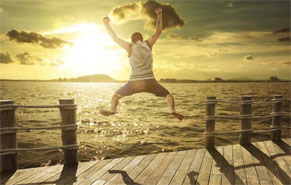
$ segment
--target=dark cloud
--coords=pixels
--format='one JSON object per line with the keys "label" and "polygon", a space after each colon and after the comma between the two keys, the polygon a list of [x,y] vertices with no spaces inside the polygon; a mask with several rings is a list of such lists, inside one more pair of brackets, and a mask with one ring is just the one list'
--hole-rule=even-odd
{"label": "dark cloud", "polygon": [[27,52],[22,53],[17,55],[16,56],[21,65],[43,65],[41,66],[45,65],[45,63],[42,58],[38,57],[39,56],[34,56]]}
{"label": "dark cloud", "polygon": [[113,9],[112,14],[116,19],[122,20],[126,19],[129,15],[135,12],[139,14],[143,18],[147,19],[146,26],[146,27],[150,29],[154,29],[156,26],[156,20],[157,16],[155,12],[155,8],[161,7],[163,10],[163,29],[174,28],[180,28],[185,24],[184,20],[182,20],[176,12],[174,8],[169,4],[162,4],[156,1],[148,0],[147,1],[122,5],[117,7]]}
{"label": "dark cloud", "polygon": [[244,60],[254,60],[254,57],[252,55],[248,55],[244,57]]}
{"label": "dark cloud", "polygon": [[290,36],[285,37],[279,38],[276,40],[279,42],[290,41]]}
{"label": "dark cloud", "polygon": [[190,40],[197,41],[201,42],[202,40],[200,38],[193,36],[187,38]]}
{"label": "dark cloud", "polygon": [[173,7],[169,4],[161,4],[155,1],[150,1],[148,0],[142,4],[142,7],[141,14],[148,18],[148,22],[146,23],[149,28],[155,28],[156,24],[156,20],[157,16],[155,12],[155,10],[156,8],[161,7],[163,10],[163,29],[179,27],[179,28],[183,26],[185,23],[178,15]]}
{"label": "dark cloud", "polygon": [[273,32],[274,34],[281,33],[290,33],[290,29],[286,28],[283,28],[279,30]]}
{"label": "dark cloud", "polygon": [[51,38],[47,38],[38,33],[34,32],[19,31],[15,30],[11,30],[6,33],[6,35],[9,40],[15,41],[19,43],[27,43],[38,44],[45,48],[48,48],[53,49],[61,47],[66,44],[71,45],[72,45],[72,43],[61,39],[56,37]]}
{"label": "dark cloud", "polygon": [[201,42],[203,41],[199,38],[195,36],[185,37],[182,36],[182,35],[174,33],[169,33],[168,35],[167,33],[167,38],[172,39],[178,39],[185,40],[196,41]]}
{"label": "dark cloud", "polygon": [[4,53],[0,52],[0,64],[5,64],[14,63],[14,62],[9,54],[10,53],[5,52],[7,53]]}
{"label": "dark cloud", "polygon": [[282,62],[282,64],[287,65],[291,65],[291,61],[285,61],[287,62]]}

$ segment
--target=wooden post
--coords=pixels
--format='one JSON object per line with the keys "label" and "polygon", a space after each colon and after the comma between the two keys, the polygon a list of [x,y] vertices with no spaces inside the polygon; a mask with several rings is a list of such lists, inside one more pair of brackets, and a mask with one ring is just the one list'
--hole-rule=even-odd
{"label": "wooden post", "polygon": [[[15,127],[15,108],[0,108],[0,128]],[[17,153],[13,154],[12,152],[12,154],[4,155],[0,157],[0,159],[1,173],[12,172],[16,171],[17,169]],[[14,132],[10,132],[9,130],[9,133],[3,133],[0,135],[0,139],[1,149],[17,148],[17,144],[16,131]],[[13,105],[15,101],[11,100],[0,100],[0,105]]]}
{"label": "wooden post", "polygon": [[[251,102],[247,103],[241,103],[240,106],[240,116],[242,116],[241,119],[241,130],[252,129],[251,120],[251,118],[244,118],[243,116],[247,115],[251,115],[252,113],[252,104]],[[251,133],[249,132],[244,132],[240,134],[240,144],[243,144],[250,143],[251,139]],[[243,95],[242,97],[241,95],[241,101],[250,101],[252,100],[252,96],[247,95]]]}
{"label": "wooden post", "polygon": [[[74,107],[61,107],[60,110],[62,122],[63,125],[74,124],[76,124],[76,108]],[[63,145],[70,145],[77,144],[76,129],[68,130],[64,130],[63,128],[62,133],[62,141]],[[78,163],[78,149],[64,149],[64,164],[73,164]],[[74,99],[71,99],[68,98],[64,99],[59,99],[59,104],[74,104]]]}
{"label": "wooden post", "polygon": [[[214,148],[214,135],[209,135],[206,133],[210,133],[214,132],[215,128],[215,119],[212,119],[206,118],[205,139],[205,147],[209,149],[210,148]],[[208,117],[215,116],[215,109],[216,101],[215,103],[216,97],[207,97],[207,101],[206,108],[206,116]],[[213,101],[214,99],[214,102],[209,102],[209,101]]]}
{"label": "wooden post", "polygon": [[[278,100],[283,98],[283,96],[281,95],[275,95],[274,97],[273,95],[273,100],[276,101],[273,105],[273,112],[274,114],[278,113],[282,111],[283,102]],[[280,127],[281,125],[281,117],[283,116],[279,115],[274,115],[272,118],[272,128]],[[276,130],[271,132],[271,137],[272,141],[281,140],[281,130]]]}

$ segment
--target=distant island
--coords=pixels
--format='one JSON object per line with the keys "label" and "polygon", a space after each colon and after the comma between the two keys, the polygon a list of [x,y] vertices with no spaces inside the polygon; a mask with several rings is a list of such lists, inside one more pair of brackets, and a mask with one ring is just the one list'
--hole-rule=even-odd
{"label": "distant island", "polygon": [[116,82],[118,81],[114,79],[107,75],[103,74],[93,74],[95,75],[90,75],[82,76],[75,78],[61,78],[53,80],[53,81],[66,82]]}
{"label": "distant island", "polygon": [[[161,78],[158,82],[165,83],[224,83],[253,82],[291,82],[291,80],[282,80],[280,79],[276,76],[272,76],[268,79],[257,80],[251,79],[243,79],[245,78],[237,79],[223,79],[219,77],[215,77],[214,79],[200,80],[185,79],[165,78]],[[92,75],[87,75],[74,78],[62,78],[47,80],[39,80],[35,79],[29,80],[25,80],[5,79],[0,79],[0,81],[24,81],[45,82],[126,82],[126,80],[116,80],[109,76],[104,74],[94,74]]]}
{"label": "distant island", "polygon": [[164,83],[214,83],[220,83],[243,82],[291,82],[291,80],[282,80],[280,79],[276,76],[272,76],[268,79],[257,80],[251,79],[225,79],[225,80],[219,77],[215,77],[212,81],[212,79],[204,80],[198,80],[184,79],[166,78],[161,78],[159,82]]}

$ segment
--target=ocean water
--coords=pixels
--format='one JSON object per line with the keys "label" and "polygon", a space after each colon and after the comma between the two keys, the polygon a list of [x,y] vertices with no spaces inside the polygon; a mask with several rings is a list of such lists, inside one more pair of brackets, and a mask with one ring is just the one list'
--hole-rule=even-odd
{"label": "ocean water", "polygon": [[[176,110],[187,117],[181,122],[173,118],[164,99],[147,93],[141,93],[122,98],[118,108],[118,114],[107,117],[99,114],[100,108],[109,108],[112,95],[123,83],[90,83],[34,82],[0,82],[1,92],[1,99],[14,99],[16,104],[31,105],[42,105],[57,104],[59,98],[74,98],[77,105],[77,122],[80,127],[77,131],[77,138],[80,145],[79,154],[79,160],[83,161],[121,157],[198,148],[204,147],[203,133],[205,128],[205,107],[204,102],[207,96],[215,96],[219,99],[232,100],[238,100],[242,94],[254,95],[254,101],[270,101],[275,94],[281,94],[286,98],[290,98],[290,83],[222,83],[162,84],[175,96]],[[25,127],[58,125],[60,121],[60,114],[58,109],[28,109],[18,108],[16,112],[17,125]],[[17,132],[18,142],[18,147],[24,148],[36,147],[61,146],[61,130],[38,130],[36,131],[21,131]],[[62,163],[63,159],[63,153],[60,149],[56,151],[33,151],[19,152],[18,157],[19,168],[23,168]],[[216,120],[216,131],[236,130],[240,129],[240,120]],[[239,104],[218,104],[215,111],[219,115],[239,115]],[[239,142],[238,134],[218,135],[215,141],[216,145],[234,144]],[[253,105],[253,115],[265,115],[272,112],[272,105]],[[253,128],[258,129],[268,129],[271,124],[271,119],[252,120]],[[254,135],[252,141],[267,140],[271,138],[268,133]],[[281,124],[290,126],[290,117],[284,116]],[[290,112],[290,104],[284,104],[283,111]],[[283,137],[290,137],[290,130],[283,130]]]}

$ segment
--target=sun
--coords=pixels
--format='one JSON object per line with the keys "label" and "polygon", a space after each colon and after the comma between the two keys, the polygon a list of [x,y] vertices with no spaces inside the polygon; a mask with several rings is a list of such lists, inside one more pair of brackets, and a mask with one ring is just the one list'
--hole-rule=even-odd
{"label": "sun", "polygon": [[81,24],[73,26],[82,34],[73,40],[73,46],[66,49],[65,55],[64,59],[66,67],[77,72],[81,74],[108,74],[115,73],[122,68],[120,62],[122,55],[124,55],[114,42],[112,40],[107,33],[104,32],[98,25],[94,24]]}

